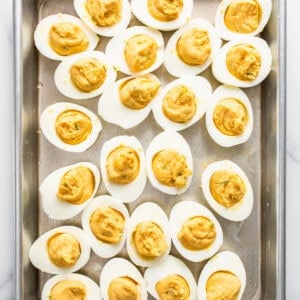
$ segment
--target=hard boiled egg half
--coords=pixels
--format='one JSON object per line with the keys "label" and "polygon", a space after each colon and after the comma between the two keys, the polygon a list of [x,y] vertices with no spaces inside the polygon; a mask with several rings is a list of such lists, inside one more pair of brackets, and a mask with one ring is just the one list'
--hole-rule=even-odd
{"label": "hard boiled egg half", "polygon": [[81,297],[80,299],[90,300],[101,299],[101,294],[99,286],[92,280],[88,277],[84,275],[73,273],[68,273],[70,274],[57,275],[49,279],[45,284],[42,291],[41,296],[41,300],[58,299],[64,299],[64,297],[74,295],[75,292],[77,297]]}
{"label": "hard boiled egg half", "polygon": [[179,259],[173,256],[169,255],[164,261],[157,265],[152,266],[146,269],[144,277],[148,292],[156,299],[168,299],[168,295],[176,295],[178,299],[184,299],[197,300],[197,286],[193,275],[189,268]]}
{"label": "hard boiled egg half", "polygon": [[44,56],[54,60],[62,60],[67,56],[81,52],[95,50],[99,40],[98,36],[83,23],[79,18],[66,14],[59,13],[59,14],[47,16],[38,23],[34,33],[34,41],[37,48]]}
{"label": "hard boiled egg half", "polygon": [[152,202],[145,202],[137,207],[133,212],[130,218],[128,230],[128,234],[126,244],[129,257],[137,266],[147,267],[152,265],[159,264],[167,258],[171,248],[171,238],[169,224],[166,214],[158,205]]}
{"label": "hard boiled egg half", "polygon": [[223,0],[219,5],[215,18],[215,25],[217,30],[221,36],[225,40],[232,40],[236,38],[247,36],[255,36],[259,34],[264,28],[269,20],[272,8],[272,0]]}
{"label": "hard boiled egg half", "polygon": [[56,103],[49,106],[42,112],[40,119],[40,127],[44,135],[52,144],[60,149],[71,152],[83,152],[94,144],[98,137],[99,132],[103,129],[100,121],[94,113],[82,106],[76,104],[64,102],[59,103]]}
{"label": "hard boiled egg half", "polygon": [[111,60],[116,68],[122,72],[129,75],[138,75],[147,74],[159,68],[163,62],[164,56],[164,42],[162,34],[157,30],[143,26],[134,26],[121,31],[108,42],[105,53]]}
{"label": "hard boiled egg half", "polygon": [[147,292],[143,277],[139,271],[132,263],[127,260],[123,258],[113,258],[106,263],[103,268],[100,275],[100,282],[101,292],[104,300],[119,299],[134,299],[147,300]]}
{"label": "hard boiled egg half", "polygon": [[217,252],[223,243],[223,234],[222,229],[218,221],[208,209],[199,203],[191,201],[181,201],[172,208],[170,215],[170,226],[173,243],[180,254],[187,259],[194,262],[199,262],[209,258]]}
{"label": "hard boiled egg half", "polygon": [[54,79],[57,89],[65,96],[74,99],[86,99],[95,97],[99,95],[109,88],[115,81],[117,75],[115,69],[103,53],[99,51],[91,51],[72,55],[63,60],[58,66],[54,75]]}
{"label": "hard boiled egg half", "polygon": [[88,239],[91,247],[98,256],[105,258],[110,258],[120,252],[125,242],[127,231],[127,226],[129,218],[129,214],[127,209],[124,204],[108,195],[103,195],[93,199],[85,209],[82,214],[82,224],[85,235]]}
{"label": "hard boiled egg half", "polygon": [[179,134],[176,132],[166,131],[159,134],[155,137],[153,139],[148,147],[146,155],[147,171],[149,180],[153,187],[164,193],[172,195],[178,195],[184,193],[190,185],[192,179],[193,163],[191,151],[189,146],[185,139]]}
{"label": "hard boiled egg half", "polygon": [[164,64],[168,72],[175,77],[180,77],[190,75],[195,75],[199,74],[209,67],[216,53],[220,48],[222,43],[221,39],[212,24],[203,19],[197,18],[190,21],[173,34],[171,38],[170,38],[166,47]]}
{"label": "hard boiled egg half", "polygon": [[131,2],[132,10],[136,18],[143,23],[150,27],[155,28],[159,30],[165,31],[169,31],[177,29],[186,23],[190,18],[192,13],[193,7],[193,0],[132,0]]}
{"label": "hard boiled egg half", "polygon": [[242,299],[246,284],[246,274],[244,266],[242,262],[239,257],[234,253],[229,251],[225,251],[217,254],[208,261],[204,267],[200,275],[198,282],[198,295],[199,299],[235,299],[239,300]]}
{"label": "hard boiled egg half", "polygon": [[158,96],[156,101],[153,106],[153,113],[156,121],[164,130],[175,131],[179,131],[187,128],[198,122],[205,113],[212,94],[212,89],[210,83],[204,78],[200,76],[186,76],[175,80],[166,85]]}
{"label": "hard boiled egg half", "polygon": [[241,89],[225,85],[221,85],[215,90],[206,112],[206,127],[211,137],[215,142],[224,147],[229,147],[244,143],[248,140],[253,130],[253,113],[252,106],[246,94]]}
{"label": "hard boiled egg half", "polygon": [[230,160],[225,160],[212,163],[203,171],[201,182],[202,189],[205,197],[210,206],[221,216],[226,219],[234,221],[243,221],[250,215],[253,207],[253,190],[248,178],[241,168]]}
{"label": "hard boiled egg half", "polygon": [[32,245],[29,252],[29,257],[32,264],[41,271],[52,274],[63,274],[75,272],[83,267],[88,261],[90,257],[90,246],[83,232],[80,228],[73,226],[61,226],[47,232],[40,236]]}
{"label": "hard boiled egg half", "polygon": [[58,220],[65,220],[73,217],[82,211],[94,196],[98,189],[100,182],[100,172],[96,166],[87,162],[81,162],[61,168],[53,172],[45,178],[39,188],[41,196],[43,208],[44,211],[50,218]]}
{"label": "hard boiled egg half", "polygon": [[133,136],[117,136],[105,142],[102,148],[100,156],[100,168],[104,184],[109,193],[117,200],[121,202],[128,203],[135,201],[140,196],[144,189],[147,181],[146,165],[144,152],[141,143]]}
{"label": "hard boiled egg half", "polygon": [[99,100],[98,107],[98,113],[105,121],[116,124],[125,129],[131,128],[141,123],[149,114],[153,105],[157,99],[161,88],[161,84],[158,78],[152,74],[144,74],[146,75],[132,76],[123,78],[118,81],[103,93]]}
{"label": "hard boiled egg half", "polygon": [[267,77],[271,70],[272,60],[272,54],[270,49],[266,42],[262,39],[257,37],[240,37],[227,43],[219,50],[214,58],[212,65],[212,73],[217,80],[225,84],[233,86],[246,88],[255,86],[259,84]]}
{"label": "hard boiled egg half", "polygon": [[109,0],[111,1],[103,0],[74,0],[74,7],[78,15],[88,27],[96,33],[100,35],[110,37],[115,35],[121,30],[126,28],[130,22],[131,14],[131,8],[128,0]]}

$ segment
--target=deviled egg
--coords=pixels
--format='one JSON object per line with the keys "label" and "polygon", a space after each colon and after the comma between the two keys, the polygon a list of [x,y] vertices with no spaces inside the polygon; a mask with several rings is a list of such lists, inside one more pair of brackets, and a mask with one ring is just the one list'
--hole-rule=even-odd
{"label": "deviled egg", "polygon": [[215,55],[212,65],[212,73],[217,80],[225,84],[233,86],[246,88],[255,86],[259,84],[267,77],[271,70],[272,60],[272,54],[270,49],[266,42],[262,39],[257,37],[240,37],[225,44]]}
{"label": "deviled egg", "polygon": [[243,221],[250,215],[253,207],[253,190],[248,178],[241,168],[230,160],[225,160],[212,163],[203,171],[201,182],[202,189],[205,197],[210,206],[221,216],[226,219],[234,221]]}
{"label": "deviled egg", "polygon": [[116,124],[125,129],[131,128],[142,122],[149,114],[153,105],[158,97],[160,90],[161,84],[158,78],[152,74],[145,74],[147,75],[132,76],[121,79],[103,93],[99,100],[98,107],[98,113],[105,121]]}
{"label": "deviled egg", "polygon": [[75,10],[78,15],[88,27],[96,33],[102,36],[110,37],[115,35],[121,30],[126,28],[129,24],[131,17],[131,8],[128,0],[73,0]]}
{"label": "deviled egg", "polygon": [[100,284],[102,296],[104,300],[121,299],[134,299],[147,300],[147,292],[143,277],[139,271],[132,263],[127,260],[123,258],[113,258],[106,263],[103,268],[100,275]]}
{"label": "deviled egg", "polygon": [[82,214],[82,224],[85,235],[89,241],[91,247],[98,256],[105,258],[109,258],[118,254],[121,250],[125,242],[127,231],[127,226],[129,218],[129,214],[127,209],[124,204],[108,195],[103,195],[93,199],[85,209]]}
{"label": "deviled egg", "polygon": [[185,139],[178,133],[169,131],[165,131],[155,136],[148,147],[146,154],[146,160],[148,177],[152,186],[164,193],[172,195],[178,195],[184,193],[188,188],[192,180],[193,164],[192,156],[190,148]]}
{"label": "deviled egg", "polygon": [[41,235],[32,245],[29,252],[29,257],[32,264],[41,271],[52,274],[62,274],[75,272],[83,267],[88,261],[90,257],[90,247],[86,238],[83,232],[80,228],[73,226],[62,226],[51,230]]}
{"label": "deviled egg", "polygon": [[156,101],[153,106],[153,113],[156,121],[164,130],[175,131],[179,131],[187,128],[198,122],[205,113],[212,94],[212,89],[210,83],[204,78],[200,76],[184,76],[186,77],[179,78],[171,82],[163,88]]}
{"label": "deviled egg", "polygon": [[234,87],[222,85],[215,90],[206,112],[206,127],[211,137],[215,142],[224,147],[229,147],[244,143],[248,140],[253,130],[253,113],[252,106],[246,94],[241,89]]}
{"label": "deviled egg", "polygon": [[131,3],[133,13],[137,19],[146,25],[150,27],[155,28],[159,30],[166,31],[176,30],[187,22],[188,22],[191,16],[193,8],[193,0],[132,0]]}
{"label": "deviled egg", "polygon": [[147,267],[152,265],[159,264],[167,258],[171,248],[171,237],[168,219],[164,211],[156,204],[152,202],[145,202],[136,208],[131,215],[128,228],[128,232],[126,244],[128,254],[131,260],[138,266]]}
{"label": "deviled egg", "polygon": [[175,77],[179,77],[199,74],[209,67],[216,53],[220,48],[222,43],[221,39],[212,24],[203,19],[197,18],[190,21],[173,34],[171,38],[170,38],[166,47],[164,64],[168,72]]}
{"label": "deviled egg", "polygon": [[41,115],[40,120],[40,127],[45,137],[55,146],[63,150],[71,152],[83,152],[94,144],[98,137],[99,132],[103,129],[100,121],[94,113],[82,106],[71,103],[64,102],[60,102],[51,105],[46,108]]}
{"label": "deviled egg", "polygon": [[246,272],[243,264],[240,258],[234,253],[229,251],[225,251],[217,254],[208,261],[204,267],[200,275],[198,282],[198,299],[232,299],[241,300],[245,289],[246,283]]}
{"label": "deviled egg", "polygon": [[105,142],[102,148],[100,156],[100,168],[104,184],[109,193],[117,200],[121,202],[128,203],[136,200],[140,196],[144,189],[147,181],[146,165],[144,152],[141,143],[133,136],[117,136]]}
{"label": "deviled egg", "polygon": [[99,51],[91,51],[72,55],[63,60],[58,66],[55,72],[54,77],[55,84],[58,90],[65,96],[74,99],[86,99],[95,97],[99,95],[109,88],[115,81],[117,75],[115,69],[103,53]]}
{"label": "deviled egg", "polygon": [[116,68],[122,72],[129,75],[140,75],[147,74],[159,68],[163,62],[164,56],[164,42],[162,34],[157,30],[143,26],[134,26],[121,31],[108,42],[105,53],[111,60]]}
{"label": "deviled egg", "polygon": [[34,41],[37,48],[43,55],[53,60],[62,60],[67,56],[81,52],[95,50],[99,40],[98,36],[83,23],[79,18],[67,14],[57,13],[59,14],[47,16],[38,23],[34,33]]}

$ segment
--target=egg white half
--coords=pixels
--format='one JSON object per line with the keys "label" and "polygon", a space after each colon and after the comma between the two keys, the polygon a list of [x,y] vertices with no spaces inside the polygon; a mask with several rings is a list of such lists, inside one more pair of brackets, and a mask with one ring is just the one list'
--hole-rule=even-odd
{"label": "egg white half", "polygon": [[[210,206],[221,216],[226,219],[237,222],[242,221],[248,218],[252,211],[253,207],[253,196],[254,198],[252,187],[248,178],[242,169],[236,164],[229,160],[224,160],[212,163],[204,170],[202,175],[201,182],[202,189],[205,197]],[[227,170],[231,172],[240,176],[243,181],[245,185],[246,192],[243,199],[232,207],[227,208],[216,201],[211,193],[210,188],[210,181],[211,177],[215,172],[221,170]]]}
{"label": "egg white half", "polygon": [[[136,208],[131,215],[129,223],[128,232],[126,243],[127,251],[130,258],[136,266],[148,267],[154,265],[159,264],[167,258],[171,249],[171,237],[168,219],[165,213],[160,206],[152,202],[145,202]],[[132,241],[132,235],[137,225],[141,223],[147,221],[152,222],[158,225],[162,230],[164,234],[167,248],[164,254],[160,256],[153,259],[146,259],[141,256],[137,251]]]}
{"label": "egg white half", "polygon": [[137,110],[129,108],[122,103],[119,96],[119,89],[122,84],[130,79],[140,77],[144,77],[155,80],[159,82],[159,79],[155,75],[151,74],[146,74],[144,75],[136,76],[132,76],[123,78],[118,81],[107,90],[103,93],[99,100],[98,105],[98,112],[101,117],[106,121],[110,123],[115,124],[125,129],[131,128],[139,124],[146,119],[150,112],[152,107],[156,101],[158,97],[160,90],[158,91],[156,95],[153,99],[145,108]]}
{"label": "egg white half", "polygon": [[[85,236],[83,231],[79,228],[74,226],[62,226],[53,229],[41,235],[32,245],[29,252],[29,258],[32,264],[37,268],[43,272],[54,274],[66,274],[75,272],[82,268],[88,261],[90,257],[90,247],[88,241]],[[75,237],[78,241],[80,245],[81,253],[79,258],[75,265],[71,267],[67,268],[62,268],[55,265],[50,259],[48,255],[47,248],[47,244],[49,239],[53,236],[60,233],[67,233]]]}
{"label": "egg white half", "polygon": [[126,28],[129,24],[131,17],[131,8],[129,3],[128,0],[122,0],[122,5],[121,18],[119,22],[113,25],[104,27],[98,26],[96,24],[92,19],[91,15],[89,13],[86,8],[86,0],[73,0],[74,7],[77,14],[88,27],[96,33],[102,36],[111,37],[115,35],[121,30]]}
{"label": "egg white half", "polygon": [[178,195],[184,193],[189,187],[192,180],[193,174],[188,177],[186,186],[181,188],[174,187],[165,185],[159,182],[156,178],[153,171],[152,166],[152,162],[155,155],[159,152],[163,150],[173,150],[185,156],[188,168],[193,172],[193,161],[191,151],[189,146],[185,139],[181,135],[176,132],[164,131],[153,138],[153,139],[148,147],[146,154],[146,160],[148,177],[152,186],[157,189],[164,193],[172,195]]}
{"label": "egg white half", "polygon": [[95,49],[99,41],[98,36],[91,30],[78,18],[71,15],[59,13],[57,14],[48,16],[41,20],[38,24],[35,30],[34,35],[34,41],[37,48],[42,54],[50,59],[55,60],[64,60],[67,56],[60,55],[54,51],[51,47],[49,43],[49,32],[52,26],[57,23],[64,22],[71,23],[76,25],[82,29],[89,41],[88,48],[85,50],[90,51]]}
{"label": "egg white half", "polygon": [[[222,43],[221,39],[212,24],[205,20],[200,18],[195,18],[197,19],[193,19],[176,31],[170,38],[166,47],[164,64],[168,72],[175,77],[179,77],[199,74],[209,67],[215,55],[220,48]],[[207,31],[210,42],[211,49],[211,53],[205,63],[201,65],[190,65],[184,62],[179,56],[177,52],[177,44],[181,36],[194,28]]]}

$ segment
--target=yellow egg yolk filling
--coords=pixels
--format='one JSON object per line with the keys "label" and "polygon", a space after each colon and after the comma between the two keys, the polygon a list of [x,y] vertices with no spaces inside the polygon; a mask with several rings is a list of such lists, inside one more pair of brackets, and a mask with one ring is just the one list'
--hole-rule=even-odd
{"label": "yellow egg yolk filling", "polygon": [[155,155],[152,161],[152,168],[155,176],[158,181],[163,184],[169,186],[180,188],[186,186],[188,178],[192,173],[192,172],[188,167],[185,156],[175,151],[171,150],[162,150]]}
{"label": "yellow egg yolk filling", "polygon": [[234,274],[228,271],[218,271],[214,273],[208,278],[206,285],[206,300],[237,300],[241,285],[239,278]]}
{"label": "yellow egg yolk filling", "polygon": [[81,281],[75,280],[62,280],[52,287],[50,295],[48,300],[84,300],[86,299],[87,291],[85,285],[80,282]]}
{"label": "yellow egg yolk filling", "polygon": [[146,221],[138,224],[133,232],[132,237],[133,244],[140,255],[145,258],[152,259],[163,255],[167,249],[167,245],[164,233],[160,226],[153,222]]}
{"label": "yellow egg yolk filling", "polygon": [[132,109],[138,110],[145,108],[153,99],[156,95],[160,87],[160,83],[156,80],[144,77],[134,78],[130,79],[122,84],[119,89],[119,94],[121,102],[126,106]]}
{"label": "yellow egg yolk filling", "polygon": [[152,16],[153,17],[159,21],[166,22],[174,20],[178,18],[182,11],[183,5],[183,0],[148,0],[148,10],[149,12]]}
{"label": "yellow egg yolk filling", "polygon": [[259,26],[261,21],[262,12],[262,8],[257,0],[233,0],[228,7],[225,13],[224,18],[224,22],[226,26],[230,31],[238,33],[242,33],[246,34],[254,32]]}
{"label": "yellow egg yolk filling", "polygon": [[191,120],[195,114],[197,108],[196,97],[191,89],[183,85],[179,85],[174,87],[168,91],[166,95],[164,96],[163,101],[162,107],[164,115],[169,119],[174,122],[181,123],[185,123]]}
{"label": "yellow egg yolk filling", "polygon": [[211,46],[210,41],[207,30],[202,30],[198,28],[193,28],[182,35],[179,39],[177,43],[177,51],[178,55],[182,61],[190,65],[202,65],[206,62],[209,57],[211,53]]}
{"label": "yellow egg yolk filling", "polygon": [[71,145],[76,145],[81,143],[87,139],[90,134],[92,130],[92,123],[89,117],[84,113],[80,111],[74,110],[68,110],[61,113],[57,118],[55,124],[55,128],[57,136],[65,143]]}
{"label": "yellow egg yolk filling", "polygon": [[165,277],[159,281],[156,285],[156,290],[160,298],[160,300],[189,300],[190,298],[190,290],[189,286],[187,282],[182,276],[175,274],[170,274]]}
{"label": "yellow egg yolk filling", "polygon": [[224,134],[230,136],[236,136],[241,135],[244,131],[248,122],[248,113],[247,109],[244,104],[240,101],[236,99],[231,98],[227,98],[220,101],[216,106],[214,110],[213,116],[213,120],[215,125],[218,129],[220,131]]}
{"label": "yellow egg yolk filling", "polygon": [[57,233],[50,238],[47,243],[47,247],[48,255],[51,261],[57,266],[63,268],[68,268],[74,266],[78,260],[81,254],[81,249],[80,244],[76,238],[72,235],[67,233]]}
{"label": "yellow egg yolk filling", "polygon": [[191,250],[201,250],[210,247],[215,240],[216,236],[216,231],[214,223],[209,219],[203,216],[195,216],[186,220],[183,224],[181,230],[178,234],[178,238],[184,247]]}
{"label": "yellow egg yolk filling", "polygon": [[91,216],[90,221],[90,226],[91,230],[97,239],[105,243],[114,244],[119,243],[122,238],[125,225],[125,219],[122,213],[114,208],[108,207],[102,207],[95,210]]}
{"label": "yellow egg yolk filling", "polygon": [[156,62],[158,46],[156,42],[151,36],[143,34],[139,34],[128,39],[125,45],[124,50],[124,54],[125,60],[129,68],[133,72],[139,72],[148,69]]}
{"label": "yellow egg yolk filling", "polygon": [[227,68],[232,75],[238,79],[244,81],[252,81],[256,79],[260,71],[261,67],[261,55],[257,49],[250,45],[243,44],[239,44],[231,47],[228,52],[226,58],[226,62]]}
{"label": "yellow egg yolk filling", "polygon": [[108,178],[111,182],[122,184],[127,184],[135,180],[139,173],[140,167],[140,163],[139,156],[136,151],[136,150],[130,147],[121,145],[110,152],[107,158],[106,167]]}
{"label": "yellow egg yolk filling", "polygon": [[83,58],[78,60],[72,65],[70,69],[70,73],[71,79],[74,85],[80,90],[84,92],[90,92],[98,88],[102,85],[106,78],[106,70],[105,65],[98,60],[93,58]]}
{"label": "yellow egg yolk filling", "polygon": [[109,300],[140,300],[141,296],[140,287],[138,283],[130,277],[125,276],[123,277],[119,277],[112,280],[109,286],[108,291],[108,296]]}
{"label": "yellow egg yolk filling", "polygon": [[103,27],[112,26],[119,22],[121,20],[122,14],[122,1],[120,0],[87,0],[86,3],[86,7],[87,11],[90,15],[91,16],[94,23],[98,26]]}
{"label": "yellow egg yolk filling", "polygon": [[72,23],[64,22],[54,24],[50,29],[49,34],[49,43],[52,49],[57,53],[62,56],[66,56],[87,50],[89,45],[89,41],[85,34],[80,27]]}
{"label": "yellow egg yolk filling", "polygon": [[235,205],[240,202],[244,198],[246,191],[245,183],[239,175],[226,170],[221,170],[216,172],[211,176],[210,183],[210,190],[213,197],[218,203],[227,208],[229,208]]}

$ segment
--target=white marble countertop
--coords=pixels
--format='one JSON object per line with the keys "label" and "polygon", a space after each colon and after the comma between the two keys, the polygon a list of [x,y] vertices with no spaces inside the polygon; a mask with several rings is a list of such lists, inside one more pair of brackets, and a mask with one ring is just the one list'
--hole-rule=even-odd
{"label": "white marble countertop", "polygon": [[[0,233],[0,264],[1,268],[0,277],[0,300],[7,300],[14,299],[13,272],[14,237],[13,226],[14,215],[13,206],[13,133],[14,127],[13,104],[13,48],[12,1],[3,1],[0,13],[0,39],[1,43],[0,50],[0,88],[1,96],[0,105],[1,137],[2,141],[0,149],[0,164],[2,171],[0,176],[1,188]],[[287,0],[288,4],[287,29],[287,39],[288,43],[287,52],[287,97],[288,101],[287,110],[287,193],[286,202],[287,208],[286,217],[287,221],[286,232],[286,245],[287,257],[286,261],[287,265],[286,282],[287,300],[293,300],[300,299],[300,290],[299,277],[300,261],[298,257],[300,250],[300,219],[299,215],[300,211],[300,203],[298,193],[300,166],[300,134],[299,127],[300,97],[299,78],[300,58],[298,46],[300,47],[299,22],[300,1],[296,0]]]}

